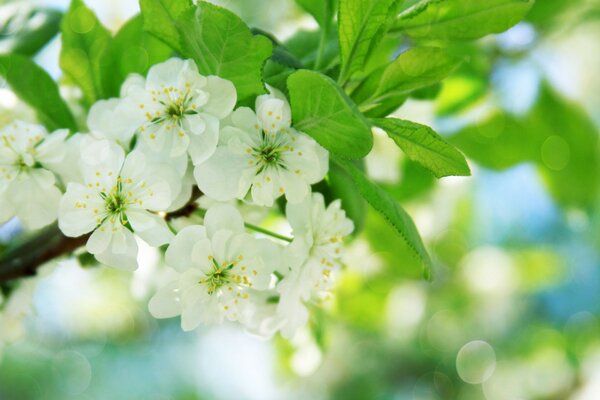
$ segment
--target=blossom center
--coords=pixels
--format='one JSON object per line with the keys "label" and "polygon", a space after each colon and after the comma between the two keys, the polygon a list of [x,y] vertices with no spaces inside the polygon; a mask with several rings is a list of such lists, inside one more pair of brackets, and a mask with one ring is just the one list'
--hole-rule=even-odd
{"label": "blossom center", "polygon": [[206,277],[198,282],[206,285],[208,290],[208,294],[211,295],[217,291],[221,287],[231,282],[231,278],[234,278],[230,273],[231,269],[234,267],[235,263],[227,263],[219,264],[214,258],[210,258],[214,266],[212,270],[204,276]]}

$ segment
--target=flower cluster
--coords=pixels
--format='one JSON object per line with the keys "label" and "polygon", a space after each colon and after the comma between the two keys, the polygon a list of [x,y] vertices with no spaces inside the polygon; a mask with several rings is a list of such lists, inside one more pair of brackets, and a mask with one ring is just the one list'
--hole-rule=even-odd
{"label": "flower cluster", "polygon": [[[146,77],[131,75],[124,84],[119,98],[98,101],[88,112],[87,132],[68,135],[67,131],[47,132],[40,126],[17,121],[0,131],[0,223],[17,216],[26,228],[37,229],[56,221],[63,234],[70,237],[87,236],[86,250],[104,265],[130,270],[136,269],[139,238],[154,247],[166,246],[165,263],[172,271],[172,279],[160,287],[149,303],[150,312],[157,318],[180,317],[183,330],[192,330],[200,324],[219,323],[225,319],[241,323],[250,331],[265,335],[280,331],[289,338],[308,321],[307,303],[321,298],[327,293],[338,270],[344,237],[352,233],[353,227],[337,199],[327,206],[321,193],[313,193],[311,186],[325,178],[329,165],[329,154],[316,141],[293,127],[290,105],[283,94],[269,87],[269,94],[256,97],[255,106],[235,108],[238,99],[233,83],[216,76],[202,76],[193,61],[174,58],[151,67]],[[275,200],[285,198],[285,216],[292,230],[293,239],[258,228],[261,234],[251,234],[252,225],[245,223],[239,204],[248,204],[276,211]],[[186,216],[180,211],[189,210],[203,217],[203,225],[176,224],[185,227],[178,231],[168,221],[173,216]],[[208,209],[198,208],[198,192],[212,204]]]}

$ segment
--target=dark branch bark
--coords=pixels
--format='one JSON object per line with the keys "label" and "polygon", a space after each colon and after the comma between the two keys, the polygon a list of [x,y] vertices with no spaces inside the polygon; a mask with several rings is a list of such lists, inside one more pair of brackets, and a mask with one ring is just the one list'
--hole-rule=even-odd
{"label": "dark branch bark", "polygon": [[49,261],[59,256],[70,253],[85,244],[90,235],[86,235],[75,238],[70,238],[63,235],[55,223],[41,231],[35,236],[23,243],[7,251],[0,260],[0,283],[22,277],[35,275],[37,268]]}

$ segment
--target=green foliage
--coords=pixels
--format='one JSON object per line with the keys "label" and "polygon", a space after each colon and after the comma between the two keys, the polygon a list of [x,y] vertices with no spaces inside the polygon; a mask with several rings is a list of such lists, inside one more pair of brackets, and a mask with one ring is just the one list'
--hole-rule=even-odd
{"label": "green foliage", "polygon": [[26,4],[11,3],[0,7],[0,53],[17,53],[27,55],[32,55],[36,53],[54,37],[59,32],[59,23],[62,15],[59,11],[47,8],[39,8]]}
{"label": "green foliage", "polygon": [[297,129],[310,135],[324,147],[333,153],[346,158],[362,158],[372,149],[373,140],[369,125],[340,87],[332,80],[326,76],[316,72],[305,70],[300,70],[291,75],[288,79],[288,84],[294,124]]}
{"label": "green foliage", "polygon": [[398,103],[397,99],[402,98],[412,91],[432,85],[446,77],[456,69],[462,60],[452,55],[446,49],[431,47],[416,47],[402,54],[392,62],[369,74],[353,92],[352,97],[356,103],[362,105],[361,109],[367,111],[382,104],[391,99],[394,104]]}
{"label": "green foliage", "polygon": [[430,127],[412,122],[393,118],[373,120],[373,123],[384,130],[404,152],[410,159],[417,162],[428,169],[438,178],[449,176],[466,176],[470,175],[470,170],[463,155],[453,146],[447,142],[432,129]]}
{"label": "green foliage", "polygon": [[384,216],[388,223],[392,225],[410,248],[413,254],[418,257],[422,265],[425,278],[430,279],[431,275],[432,263],[412,219],[390,194],[369,180],[366,175],[350,162],[336,158],[336,163],[351,177],[357,190],[370,205],[377,211]]}
{"label": "green foliage", "polygon": [[466,128],[450,139],[471,158],[485,167],[502,170],[523,162],[532,162],[538,165],[551,192],[561,204],[586,207],[592,206],[597,195],[600,181],[600,157],[598,153],[598,134],[594,125],[580,108],[563,100],[548,87],[544,86],[539,96],[538,102],[526,116],[519,117],[498,113],[482,123]]}
{"label": "green foliage", "polygon": [[180,36],[176,26],[177,19],[180,14],[192,6],[191,0],[140,0],[140,6],[144,21],[144,29],[158,38],[180,53],[182,53],[180,43]]}
{"label": "green foliage", "polygon": [[528,12],[534,3],[534,0],[488,0],[484,1],[462,0],[421,0],[401,13],[396,22],[393,29],[415,38],[454,40],[476,39],[492,33],[498,33],[506,30],[520,21]]}
{"label": "green foliage", "polygon": [[201,73],[208,75],[217,75],[233,82],[237,90],[239,100],[266,92],[262,79],[262,70],[265,62],[271,56],[272,48],[270,40],[261,35],[253,36],[246,24],[237,16],[224,8],[218,7],[206,2],[200,2],[198,6],[182,13],[177,20],[177,26],[181,37],[182,53],[194,59]]}
{"label": "green foliage", "polygon": [[362,69],[367,62],[369,57],[387,31],[400,6],[400,0],[340,0],[338,22],[341,64],[340,82],[345,83],[353,73]]}
{"label": "green foliage", "polygon": [[115,36],[110,49],[112,57],[115,63],[115,68],[113,71],[113,85],[118,93],[119,88],[130,73],[137,73],[145,75],[150,67],[167,59],[172,53],[172,49],[154,36],[144,31],[143,26],[143,19],[141,15],[136,15],[122,26]]}
{"label": "green foliage", "polygon": [[93,12],[85,6],[82,0],[72,0],[71,4],[61,23],[62,45],[60,56],[60,67],[71,80],[81,88],[86,102],[89,106],[98,99],[110,97],[114,91],[111,87],[112,61],[111,57],[107,57],[106,52],[111,42],[111,34],[99,21]]}
{"label": "green foliage", "polygon": [[347,215],[354,223],[354,230],[353,234],[358,234],[363,230],[365,223],[368,208],[366,202],[358,192],[354,189],[354,185],[351,177],[346,173],[334,162],[330,162],[329,181],[328,181],[332,199],[341,199],[342,207],[345,211]]}
{"label": "green foliage", "polygon": [[339,46],[336,34],[333,30],[327,33],[327,36],[323,38],[318,31],[303,31],[301,30],[285,42],[284,45],[288,50],[301,60],[306,68],[314,68],[319,54],[320,41],[324,40],[324,47],[321,56],[321,65],[326,69],[330,68],[338,62]]}
{"label": "green foliage", "polygon": [[305,11],[312,15],[317,22],[323,29],[327,30],[331,23],[335,13],[336,3],[334,0],[296,0],[296,3],[302,7]]}
{"label": "green foliage", "polygon": [[29,105],[35,110],[40,121],[51,131],[60,128],[67,128],[73,131],[77,130],[75,121],[69,109],[60,96],[58,87],[46,71],[41,68],[30,59],[21,55],[0,55],[0,74],[7,81],[11,88],[18,97]]}

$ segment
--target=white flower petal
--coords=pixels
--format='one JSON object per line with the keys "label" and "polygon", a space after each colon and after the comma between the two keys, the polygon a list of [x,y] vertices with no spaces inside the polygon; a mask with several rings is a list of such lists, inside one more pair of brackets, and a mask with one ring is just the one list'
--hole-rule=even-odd
{"label": "white flower petal", "polygon": [[61,197],[61,193],[54,185],[54,175],[50,172],[44,169],[35,169],[21,173],[5,188],[8,202],[12,203],[12,209],[27,229],[38,229],[54,221],[58,215],[58,205]]}
{"label": "white flower petal", "polygon": [[69,132],[67,129],[62,129],[54,132],[45,139],[40,145],[36,147],[36,154],[35,158],[46,167],[51,167],[63,161],[66,155],[67,146],[65,141]]}
{"label": "white flower petal", "polygon": [[95,254],[96,259],[102,263],[115,268],[127,270],[135,270],[137,267],[137,253],[138,249],[137,244],[133,235],[129,230],[123,228],[112,234],[110,245],[102,252]]}
{"label": "white flower petal", "polygon": [[112,227],[109,221],[105,220],[98,228],[96,228],[88,240],[86,244],[86,248],[88,252],[92,254],[96,254],[100,253],[104,251],[109,247],[112,237]]}
{"label": "white flower petal", "polygon": [[99,195],[82,185],[77,183],[69,183],[66,192],[60,201],[59,210],[59,227],[66,236],[75,237],[80,236],[90,231],[96,227],[98,215],[95,210],[99,213],[104,209],[104,205],[100,200]]}
{"label": "white flower petal", "polygon": [[244,195],[249,190],[250,182],[246,180],[242,180],[243,171],[248,167],[248,161],[247,157],[234,154],[226,148],[220,147],[215,152],[206,162],[197,165],[194,170],[194,176],[201,191],[211,198],[220,201],[228,201]]}
{"label": "white flower petal", "polygon": [[183,310],[181,316],[181,326],[184,331],[190,331],[198,327],[201,323],[208,324],[221,322],[223,317],[218,300],[217,296],[210,296],[202,285],[198,285],[184,293],[184,301]]}
{"label": "white flower petal", "polygon": [[135,73],[131,73],[133,74],[129,74],[125,81],[122,85],[120,91],[120,96],[125,97],[131,95],[131,94],[145,89],[145,79],[142,75]]}
{"label": "white flower petal", "polygon": [[239,211],[233,206],[226,204],[216,204],[208,209],[204,219],[204,223],[208,237],[212,238],[217,231],[224,229],[231,231],[233,233],[240,233],[244,232],[244,221]]}
{"label": "white flower petal", "polygon": [[7,198],[6,193],[0,190],[0,225],[8,221],[14,216],[15,212],[14,206],[12,204]]}
{"label": "white flower petal", "polygon": [[232,82],[216,76],[207,76],[207,84],[203,89],[209,93],[208,102],[203,107],[204,111],[215,116],[220,119],[227,117],[232,112],[237,100],[237,95],[236,90]]}
{"label": "white flower petal", "polygon": [[159,289],[149,301],[148,308],[151,314],[156,318],[170,318],[181,314],[181,307],[179,291],[179,283],[178,280],[171,282]]}
{"label": "white flower petal", "polygon": [[195,135],[191,135],[188,151],[194,165],[201,163],[208,159],[215,151],[219,138],[219,121],[213,116],[206,114],[188,116],[189,123],[194,123],[194,121],[202,121],[204,125],[204,130],[200,133]]}
{"label": "white flower petal", "polygon": [[152,246],[157,247],[168,243],[174,236],[168,227],[165,220],[159,216],[143,210],[131,210],[127,212],[128,222],[130,222],[135,234]]}
{"label": "white flower petal", "polygon": [[254,181],[251,189],[252,199],[255,204],[268,207],[272,206],[275,198],[278,197],[275,193],[275,188],[273,180],[273,177],[269,176],[270,179],[264,179],[262,176],[266,174],[263,172],[262,174],[256,177]]}
{"label": "white flower petal", "polygon": [[181,272],[193,267],[195,264],[192,259],[192,252],[196,243],[202,240],[206,239],[206,232],[204,226],[192,225],[181,230],[172,240],[166,252],[165,257],[166,262],[168,265]]}
{"label": "white flower petal", "polygon": [[286,198],[290,203],[298,203],[305,199],[309,194],[311,189],[309,184],[296,174],[292,172],[283,170],[285,171],[280,171],[280,180],[281,184],[284,189]]}

